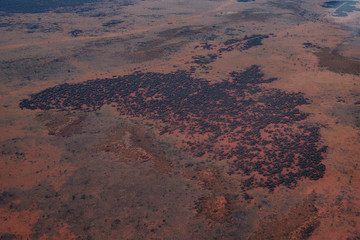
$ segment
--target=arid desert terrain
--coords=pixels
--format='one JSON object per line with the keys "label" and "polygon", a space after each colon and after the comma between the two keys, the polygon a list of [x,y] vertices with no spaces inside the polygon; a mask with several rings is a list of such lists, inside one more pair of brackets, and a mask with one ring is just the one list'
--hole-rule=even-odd
{"label": "arid desert terrain", "polygon": [[0,0],[0,240],[25,239],[133,239],[302,240],[360,240],[360,1],[288,0],[56,0]]}

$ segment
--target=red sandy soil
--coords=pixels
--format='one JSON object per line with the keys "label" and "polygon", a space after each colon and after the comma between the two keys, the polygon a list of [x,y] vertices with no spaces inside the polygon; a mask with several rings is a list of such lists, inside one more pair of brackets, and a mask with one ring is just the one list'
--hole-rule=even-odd
{"label": "red sandy soil", "polygon": [[[13,187],[25,190],[30,188],[39,183],[45,180],[52,184],[55,190],[59,190],[64,182],[65,182],[68,174],[71,175],[74,168],[68,163],[62,163],[59,158],[60,156],[59,150],[55,146],[42,144],[41,146],[32,141],[21,147],[21,152],[15,153],[16,159],[12,156],[3,158],[1,169],[1,175],[3,179],[1,182],[1,189],[13,188]],[[18,140],[12,140],[15,142]]]}
{"label": "red sandy soil", "polygon": [[[115,12],[120,16],[129,15],[131,25],[125,30],[116,29],[103,32],[97,26],[116,15],[107,16],[103,19],[51,13],[32,15],[16,15],[8,17],[16,22],[37,21],[38,16],[48,21],[57,21],[61,17],[62,32],[30,34],[20,27],[10,32],[2,28],[0,100],[1,131],[0,182],[0,237],[18,239],[74,239],[91,237],[95,239],[136,239],[274,239],[351,240],[359,238],[360,192],[360,176],[358,172],[360,149],[357,102],[360,95],[358,68],[358,61],[348,57],[351,47],[344,55],[338,46],[351,36],[351,32],[333,23],[320,6],[323,1],[298,4],[310,4],[312,10],[319,14],[321,22],[304,19],[291,9],[291,4],[281,9],[258,1],[241,3],[232,0],[220,2],[209,1],[189,2],[185,6],[153,1],[154,6],[163,6],[164,10],[154,10],[164,18],[136,21],[132,18],[150,10],[142,7],[146,2]],[[212,84],[227,79],[229,72],[242,70],[253,64],[259,64],[267,77],[277,77],[277,80],[263,86],[268,89],[275,88],[288,92],[303,92],[311,104],[301,106],[300,110],[310,114],[305,123],[322,126],[320,144],[329,146],[323,161],[327,168],[324,177],[315,181],[303,179],[291,188],[278,187],[271,193],[262,187],[246,190],[240,188],[247,177],[240,175],[228,175],[226,161],[214,161],[209,153],[196,158],[186,145],[187,141],[206,142],[208,135],[189,135],[176,131],[170,134],[159,134],[166,123],[120,115],[115,109],[107,106],[91,113],[19,110],[18,103],[29,95],[63,83],[79,83],[87,80],[129,74],[137,70],[167,73],[196,66],[192,76],[209,80]],[[205,42],[220,48],[227,39],[242,38],[246,35],[270,33],[275,35],[262,41],[264,45],[241,51],[224,52],[204,69],[193,63],[193,56],[210,54],[217,50],[200,48]],[[66,35],[74,26],[95,29],[76,38]],[[234,146],[224,135],[215,145],[225,152]],[[260,20],[243,12],[257,8]],[[262,138],[267,139],[271,134],[263,130],[273,130],[273,124],[261,131]],[[37,76],[29,62],[33,62],[36,70],[50,70]],[[179,49],[168,54],[162,50],[163,46]],[[225,28],[233,28],[235,36],[226,35]],[[303,48],[307,41],[321,48]],[[156,42],[141,48],[139,42]],[[17,71],[8,73],[10,65],[17,67]],[[213,41],[207,37],[212,33],[218,36]],[[183,12],[190,15],[177,15],[173,12]],[[286,133],[286,126],[280,126],[282,132]],[[352,14],[349,21],[357,20]]]}

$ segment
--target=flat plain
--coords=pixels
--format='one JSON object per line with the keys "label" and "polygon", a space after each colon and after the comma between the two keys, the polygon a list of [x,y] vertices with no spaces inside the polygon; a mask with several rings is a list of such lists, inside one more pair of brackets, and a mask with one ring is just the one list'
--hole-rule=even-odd
{"label": "flat plain", "polygon": [[278,240],[325,239],[360,240],[360,29],[360,5],[359,1],[223,0],[148,0],[8,1],[0,1],[0,239],[274,239]]}

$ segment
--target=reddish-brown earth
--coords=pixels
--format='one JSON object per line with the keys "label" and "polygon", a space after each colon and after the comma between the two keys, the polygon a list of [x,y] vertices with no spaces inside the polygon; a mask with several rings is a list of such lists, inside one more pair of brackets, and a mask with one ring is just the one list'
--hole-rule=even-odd
{"label": "reddish-brown earth", "polygon": [[336,16],[336,9],[323,7],[325,1],[208,1],[109,1],[105,0],[42,12],[0,13],[0,239],[327,239],[359,239],[360,192],[359,157],[360,98],[358,48],[358,11],[346,12],[346,16]]}

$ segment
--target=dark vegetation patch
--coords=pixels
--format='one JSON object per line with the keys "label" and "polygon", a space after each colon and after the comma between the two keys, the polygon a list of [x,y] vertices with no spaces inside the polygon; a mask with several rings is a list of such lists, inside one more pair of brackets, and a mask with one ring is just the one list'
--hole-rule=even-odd
{"label": "dark vegetation patch", "polygon": [[319,65],[320,67],[324,67],[333,72],[340,73],[347,73],[351,74],[360,75],[360,61],[347,57],[342,56],[338,52],[334,50],[332,51],[328,48],[324,48],[317,52],[313,53],[318,57],[319,61]]}
{"label": "dark vegetation patch", "polygon": [[120,24],[124,22],[123,20],[112,20],[107,22],[101,25],[104,27],[112,27],[116,25]]}
{"label": "dark vegetation patch", "polygon": [[[74,7],[80,6],[87,3],[92,3],[101,2],[101,0],[44,0],[0,0],[0,11],[11,13],[40,13],[49,11],[57,9],[57,8]],[[130,5],[133,3],[128,0],[123,0],[120,4],[123,6]],[[82,9],[81,11],[86,11],[86,9]]]}
{"label": "dark vegetation patch", "polygon": [[344,17],[348,16],[348,13],[355,11],[360,11],[360,8],[357,8],[355,5],[359,2],[355,1],[326,1],[328,2],[324,2],[321,6],[325,8],[336,9],[333,15],[339,17]]}
{"label": "dark vegetation patch", "polygon": [[146,9],[158,11],[159,10],[163,10],[164,8],[155,7],[153,8],[148,8]]}
{"label": "dark vegetation patch", "polygon": [[91,17],[98,18],[101,17],[106,17],[107,15],[108,14],[101,12],[97,12],[99,13],[93,13],[88,16]]}
{"label": "dark vegetation patch", "polygon": [[326,147],[319,147],[318,143],[320,139],[319,128],[300,123],[307,118],[307,114],[300,111],[297,107],[308,103],[301,93],[289,93],[275,89],[265,89],[260,85],[277,80],[273,78],[266,79],[258,66],[254,65],[242,72],[232,72],[228,80],[212,84],[205,80],[193,78],[188,72],[182,71],[166,74],[149,72],[145,73],[138,72],[128,75],[110,79],[99,79],[76,84],[64,84],[53,87],[32,95],[30,99],[25,99],[19,103],[21,108],[46,110],[51,109],[57,109],[63,111],[95,111],[107,104],[115,104],[120,114],[162,121],[166,125],[159,134],[169,134],[177,132],[185,136],[184,145],[196,156],[201,157],[206,155],[216,160],[227,160],[229,165],[229,174],[241,173],[249,177],[244,183],[243,188],[265,187],[271,190],[280,185],[294,187],[299,179],[304,178],[315,180],[323,177],[326,167],[321,163],[323,158],[322,153],[326,152]]}
{"label": "dark vegetation patch", "polygon": [[8,27],[12,26],[12,23],[8,22],[1,22],[0,24],[0,28]]}
{"label": "dark vegetation patch", "polygon": [[147,19],[155,19],[164,18],[164,15],[156,14],[147,14],[145,15],[138,15],[138,17],[146,18]]}
{"label": "dark vegetation patch", "polygon": [[206,56],[201,55],[191,56],[195,60],[191,62],[199,65],[197,66],[191,66],[190,70],[192,74],[198,67],[200,67],[205,70],[211,70],[213,66],[208,66],[208,64],[212,63],[218,58],[222,57],[223,52],[230,52],[234,50],[240,51],[244,51],[249,49],[255,46],[263,45],[262,40],[269,37],[268,35],[258,34],[249,36],[245,35],[245,37],[241,38],[235,38],[229,39],[223,43],[217,46],[213,44],[206,43],[202,43],[194,47],[194,49],[200,48],[205,49],[210,51]]}
{"label": "dark vegetation patch", "polygon": [[[18,145],[19,145],[20,140],[15,138],[14,139],[10,139],[2,142],[0,142],[0,155],[2,159],[6,159],[12,161],[10,162],[15,162],[20,160],[24,160],[26,158],[25,154]],[[0,206],[1,204],[3,199],[3,195],[0,195]]]}
{"label": "dark vegetation patch", "polygon": [[69,32],[69,35],[70,33],[72,37],[78,37],[81,33],[82,35],[83,31],[79,29],[76,29]]}
{"label": "dark vegetation patch", "polygon": [[3,207],[10,203],[12,201],[16,199],[17,198],[16,194],[9,191],[3,191],[0,196],[0,207]]}
{"label": "dark vegetation patch", "polygon": [[345,2],[343,1],[326,1],[328,2],[324,2],[321,6],[325,8],[337,8],[343,4]]}
{"label": "dark vegetation patch", "polygon": [[240,38],[230,39],[224,42],[224,47],[219,49],[219,52],[231,51],[235,49],[241,50],[241,51],[249,49],[252,47],[262,45],[262,40],[266,38],[270,38],[269,37],[268,35],[255,34],[257,35],[245,36],[244,38]]}
{"label": "dark vegetation patch", "polygon": [[9,31],[20,30],[25,31],[28,33],[32,33],[37,32],[46,33],[57,32],[62,31],[62,29],[59,24],[60,23],[52,22],[46,22],[48,23],[42,22],[35,23],[33,22],[26,22],[19,20],[0,19],[0,28],[7,28],[3,30]]}
{"label": "dark vegetation patch", "polygon": [[15,22],[6,30],[11,31],[12,31],[16,29],[22,29],[26,31],[28,33],[40,32],[44,33],[48,33],[62,31],[62,29],[59,25],[59,24],[55,22],[42,25],[43,24],[38,24],[22,22]]}
{"label": "dark vegetation patch", "polygon": [[232,37],[239,36],[240,36],[241,33],[244,33],[244,31],[242,30],[231,28],[226,28],[224,34],[225,35]]}
{"label": "dark vegetation patch", "polygon": [[307,42],[302,44],[305,46],[304,47],[304,48],[315,49],[321,49],[321,47],[317,45]]}
{"label": "dark vegetation patch", "polygon": [[193,48],[196,49],[200,47],[203,48],[201,49],[211,50],[215,48],[217,46],[213,44],[210,44],[206,42],[207,43],[201,43],[201,44],[200,46],[198,45]]}
{"label": "dark vegetation patch", "polygon": [[101,0],[55,0],[51,1],[45,0],[0,0],[0,11],[2,11],[10,13],[39,13],[48,11],[61,7],[73,7],[85,4],[86,3],[98,2]]}
{"label": "dark vegetation patch", "polygon": [[7,233],[0,233],[1,234],[0,239],[1,240],[8,240],[19,239],[19,237],[13,234]]}
{"label": "dark vegetation patch", "polygon": [[215,54],[208,54],[207,56],[199,55],[191,57],[194,59],[193,63],[195,63],[201,66],[206,65],[213,62],[217,59],[217,55]]}

